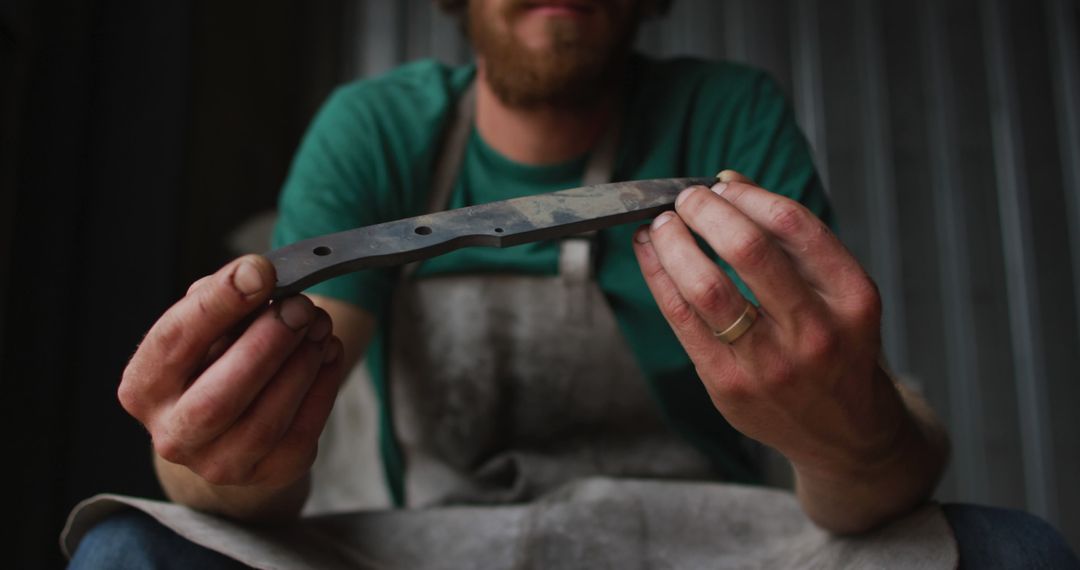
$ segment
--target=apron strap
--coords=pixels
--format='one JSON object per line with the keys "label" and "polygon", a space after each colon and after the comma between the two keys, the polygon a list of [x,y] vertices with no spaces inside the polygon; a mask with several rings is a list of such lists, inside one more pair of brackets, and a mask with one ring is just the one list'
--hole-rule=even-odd
{"label": "apron strap", "polygon": [[[431,213],[445,210],[450,203],[455,183],[459,174],[474,122],[476,93],[475,82],[471,82],[461,96],[454,110],[437,156],[432,182],[425,213]],[[559,269],[567,283],[583,283],[591,281],[596,231],[562,239],[560,246]],[[607,183],[612,181],[617,151],[618,130],[617,123],[606,130],[598,145],[590,155],[583,174],[582,185],[591,185]],[[410,278],[419,266],[419,262],[414,262],[402,267],[401,278]],[[567,307],[574,314],[583,314],[577,308]]]}
{"label": "apron strap", "polygon": [[[585,169],[582,182],[584,186],[609,183],[613,181],[615,163],[617,156],[619,130],[617,121],[615,121],[605,131],[603,136],[590,156]],[[617,119],[618,115],[612,115]]]}
{"label": "apron strap", "polygon": [[[589,288],[593,281],[597,232],[593,231],[562,239],[560,243],[559,266],[559,273],[567,293],[563,298],[562,317],[567,324],[585,327],[591,326],[591,312],[589,308]],[[614,167],[617,155],[618,123],[614,121],[605,131],[599,143],[594,149],[589,158],[583,175],[582,184],[587,186],[612,182],[614,174]]]}
{"label": "apron strap", "polygon": [[[475,82],[471,82],[460,97],[450,118],[448,127],[438,149],[431,187],[424,213],[432,213],[446,210],[452,197],[453,187],[461,168],[475,116]],[[402,267],[400,274],[401,281],[410,278],[419,267],[420,262],[412,262]]]}
{"label": "apron strap", "polygon": [[445,210],[449,206],[455,182],[461,169],[474,121],[476,93],[475,82],[471,82],[459,99],[448,129],[440,148],[433,176],[432,186],[425,213],[432,213]]}

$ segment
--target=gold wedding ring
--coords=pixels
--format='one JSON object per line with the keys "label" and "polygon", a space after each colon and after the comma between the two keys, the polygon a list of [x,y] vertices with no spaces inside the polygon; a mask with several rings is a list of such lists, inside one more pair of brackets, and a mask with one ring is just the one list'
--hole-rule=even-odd
{"label": "gold wedding ring", "polygon": [[744,311],[731,325],[722,331],[713,331],[715,337],[730,345],[748,331],[755,321],[758,315],[758,310],[753,304],[748,302]]}

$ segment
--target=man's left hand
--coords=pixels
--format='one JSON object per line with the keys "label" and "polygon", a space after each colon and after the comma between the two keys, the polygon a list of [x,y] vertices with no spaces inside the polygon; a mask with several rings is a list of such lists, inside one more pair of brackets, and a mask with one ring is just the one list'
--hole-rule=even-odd
{"label": "man's left hand", "polygon": [[[894,463],[911,459],[913,438],[924,440],[898,388],[881,366],[881,300],[875,285],[857,261],[825,224],[801,204],[758,187],[745,178],[728,170],[711,189],[701,186],[687,189],[678,197],[675,213],[665,213],[635,235],[635,251],[649,287],[667,321],[686,350],[718,411],[739,431],[778,450],[790,460],[796,472],[804,507],[820,524],[840,532],[861,531],[893,513],[853,513],[853,520],[845,520],[845,513],[816,513],[808,501],[829,502],[834,490],[857,497],[858,487],[884,481],[884,488],[867,488],[866,500],[883,504],[919,502],[926,497],[874,497],[882,493],[913,494],[911,490],[897,490],[884,470],[895,469]],[[696,243],[695,233],[734,269],[760,302],[757,318],[745,332],[729,344],[716,335],[738,321],[749,305],[732,280]],[[923,483],[915,494],[928,494]]]}

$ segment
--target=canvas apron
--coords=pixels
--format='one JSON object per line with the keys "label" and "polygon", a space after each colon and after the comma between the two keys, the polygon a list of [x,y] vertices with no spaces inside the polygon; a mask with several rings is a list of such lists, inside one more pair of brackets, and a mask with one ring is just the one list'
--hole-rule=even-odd
{"label": "canvas apron", "polygon": [[[188,539],[258,568],[828,568],[840,567],[954,568],[957,561],[952,533],[939,508],[931,504],[871,534],[855,538],[836,538],[812,525],[788,491],[678,480],[709,477],[708,461],[666,427],[593,275],[591,237],[561,241],[557,277],[469,275],[413,279],[413,268],[406,269],[395,295],[391,335],[391,391],[395,430],[406,461],[405,498],[411,509],[309,517],[284,527],[260,528],[242,525],[167,503],[110,495],[94,497],[75,507],[61,540],[69,553],[92,524],[119,508],[137,507]],[[471,97],[462,98],[437,168],[430,210],[445,207],[471,128]],[[615,140],[610,135],[591,157],[584,183],[598,183],[609,179]]]}
{"label": "canvas apron", "polygon": [[[627,477],[708,479],[712,473],[707,458],[667,427],[648,391],[647,383],[621,334],[614,315],[593,276],[595,234],[560,240],[558,275],[543,277],[499,274],[442,276],[415,280],[415,266],[407,266],[395,294],[391,325],[391,388],[394,423],[406,464],[405,495],[408,506],[454,503],[501,503],[527,501],[568,481],[594,475]],[[443,210],[448,206],[473,122],[472,88],[462,98],[438,160],[428,211]],[[615,130],[610,128],[587,162],[583,185],[611,182],[616,146]]]}

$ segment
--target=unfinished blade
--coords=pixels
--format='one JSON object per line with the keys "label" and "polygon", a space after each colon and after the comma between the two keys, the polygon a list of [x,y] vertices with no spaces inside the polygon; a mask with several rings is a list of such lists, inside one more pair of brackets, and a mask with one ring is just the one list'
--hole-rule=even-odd
{"label": "unfinished blade", "polygon": [[468,246],[505,247],[577,234],[653,217],[663,211],[672,208],[676,197],[683,189],[695,185],[711,185],[715,180],[698,178],[675,178],[603,184],[449,210],[360,228],[301,241],[266,254],[277,270],[276,298],[295,294],[319,282],[357,270],[403,264],[432,257]]}

